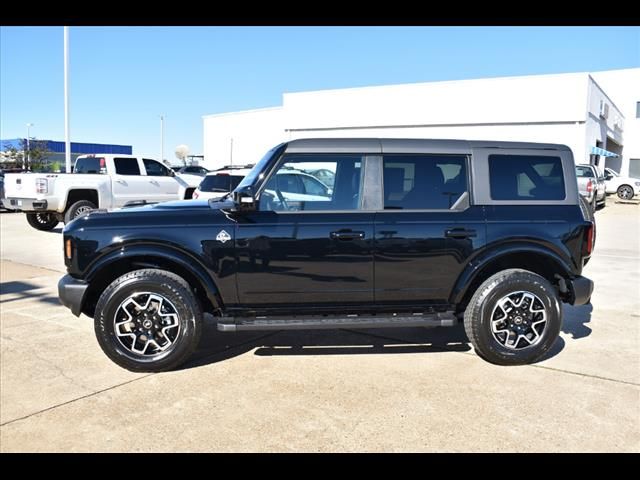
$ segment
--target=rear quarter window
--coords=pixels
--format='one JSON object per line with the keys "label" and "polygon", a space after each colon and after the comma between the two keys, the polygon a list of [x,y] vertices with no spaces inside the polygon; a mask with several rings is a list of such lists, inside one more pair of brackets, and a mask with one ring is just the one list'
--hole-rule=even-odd
{"label": "rear quarter window", "polygon": [[490,192],[492,200],[519,200],[523,201],[540,200],[562,200],[566,198],[564,176],[560,157],[505,154],[507,155],[489,155],[488,159],[490,183]]}

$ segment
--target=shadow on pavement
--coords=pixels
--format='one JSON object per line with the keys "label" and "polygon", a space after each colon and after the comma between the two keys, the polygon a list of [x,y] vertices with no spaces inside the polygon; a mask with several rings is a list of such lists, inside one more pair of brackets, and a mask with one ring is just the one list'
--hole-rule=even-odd
{"label": "shadow on pavement", "polygon": [[[182,368],[187,369],[223,361],[255,350],[254,354],[260,356],[396,354],[456,352],[466,352],[472,350],[462,324],[444,328],[409,328],[399,329],[393,328],[354,330],[294,330],[270,332],[248,332],[224,333],[217,331],[215,318],[207,315],[201,342],[191,361]],[[571,335],[576,340],[589,336],[592,330],[585,325],[590,322],[593,306],[591,304],[580,306],[564,305],[564,313],[562,331]],[[552,358],[563,350],[566,344],[565,340],[559,337],[553,347],[540,361]]]}
{"label": "shadow on pavement", "polygon": [[42,293],[35,293],[35,291],[44,288],[30,283],[18,281],[11,281],[6,282],[0,283],[0,294],[4,295],[11,294],[15,294],[16,296],[12,298],[4,299],[0,300],[0,303],[6,303],[19,300],[34,299],[40,302],[55,305],[61,305],[57,296],[47,296]]}
{"label": "shadow on pavement", "polygon": [[269,332],[248,332],[226,333],[218,332],[212,318],[205,325],[200,345],[190,362],[183,367],[187,369],[218,362],[232,358],[254,350],[254,354],[260,356],[323,355],[401,354],[422,353],[439,353],[447,351],[465,352],[472,350],[461,325],[447,328],[420,328],[352,330],[296,330]]}

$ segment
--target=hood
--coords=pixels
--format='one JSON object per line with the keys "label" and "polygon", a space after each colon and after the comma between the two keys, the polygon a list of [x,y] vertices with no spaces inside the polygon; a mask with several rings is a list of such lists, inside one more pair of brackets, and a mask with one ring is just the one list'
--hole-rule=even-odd
{"label": "hood", "polygon": [[221,208],[228,208],[233,204],[229,201],[221,202],[202,200],[180,200],[140,206],[119,208],[112,211],[102,210],[95,210],[74,220],[65,226],[65,232],[82,229],[93,228],[121,230],[131,228],[135,229],[146,228],[176,227],[177,228],[196,225],[224,225],[232,222],[228,214]]}

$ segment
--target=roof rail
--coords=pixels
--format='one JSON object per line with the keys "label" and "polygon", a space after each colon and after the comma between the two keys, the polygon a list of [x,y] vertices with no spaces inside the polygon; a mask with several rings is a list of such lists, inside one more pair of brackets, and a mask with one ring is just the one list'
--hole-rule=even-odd
{"label": "roof rail", "polygon": [[229,165],[218,168],[212,171],[226,170],[235,169],[247,169],[252,168],[256,165],[254,164],[249,164],[245,165]]}

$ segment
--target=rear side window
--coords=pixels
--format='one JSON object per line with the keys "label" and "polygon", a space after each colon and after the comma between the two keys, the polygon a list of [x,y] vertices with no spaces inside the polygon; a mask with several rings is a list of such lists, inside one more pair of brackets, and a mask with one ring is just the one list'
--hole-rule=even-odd
{"label": "rear side window", "polygon": [[384,209],[449,209],[467,189],[466,157],[462,155],[435,155],[385,155],[384,160],[383,180],[384,186]]}
{"label": "rear side window", "polygon": [[115,158],[114,161],[116,173],[120,175],[140,175],[140,170],[138,164],[137,158],[120,158]]}
{"label": "rear side window", "polygon": [[561,200],[565,198],[565,186],[562,165],[560,157],[546,156],[512,155],[492,155],[488,156],[491,199],[496,200]]}
{"label": "rear side window", "polygon": [[106,173],[106,168],[105,159],[100,157],[81,157],[76,160],[75,166],[74,173],[81,174],[99,174]]}
{"label": "rear side window", "polygon": [[576,168],[576,175],[581,178],[592,178],[594,177],[592,169],[588,167],[584,167],[578,166]]}

